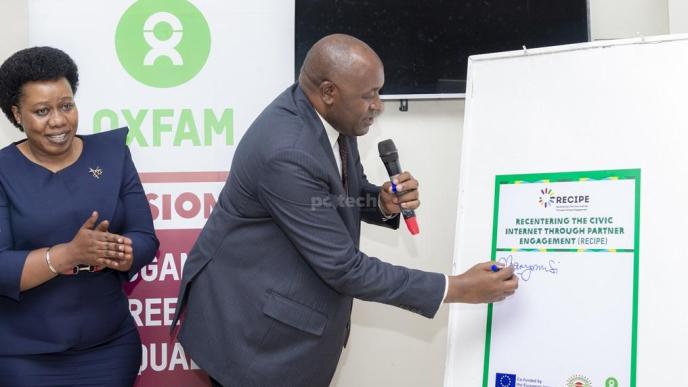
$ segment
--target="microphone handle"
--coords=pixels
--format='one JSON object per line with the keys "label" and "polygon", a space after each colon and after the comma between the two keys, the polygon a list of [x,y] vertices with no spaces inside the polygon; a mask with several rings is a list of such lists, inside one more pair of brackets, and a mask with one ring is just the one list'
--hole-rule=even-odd
{"label": "microphone handle", "polygon": [[[412,235],[417,235],[419,232],[419,227],[417,223],[415,212],[413,210],[401,208],[401,212],[408,229]],[[397,160],[386,162],[384,164],[386,168],[391,179],[392,177],[401,173],[401,169],[399,161]],[[401,192],[397,192],[396,195],[400,196]]]}
{"label": "microphone handle", "polygon": [[401,212],[404,218],[407,219],[416,216],[414,211],[413,210],[401,208]]}

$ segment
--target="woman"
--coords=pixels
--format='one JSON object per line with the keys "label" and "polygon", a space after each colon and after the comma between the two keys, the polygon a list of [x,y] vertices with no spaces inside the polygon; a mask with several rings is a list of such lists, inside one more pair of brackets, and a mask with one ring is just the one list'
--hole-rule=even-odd
{"label": "woman", "polygon": [[10,122],[26,134],[26,139],[12,144],[0,150],[0,386],[73,386],[77,385],[128,386],[133,384],[141,359],[141,343],[121,285],[153,259],[159,243],[155,236],[149,207],[125,141],[127,129],[120,129],[93,135],[77,135],[78,117],[74,96],[78,83],[78,69],[70,57],[58,49],[47,47],[34,47],[17,52],[0,65],[0,106]]}

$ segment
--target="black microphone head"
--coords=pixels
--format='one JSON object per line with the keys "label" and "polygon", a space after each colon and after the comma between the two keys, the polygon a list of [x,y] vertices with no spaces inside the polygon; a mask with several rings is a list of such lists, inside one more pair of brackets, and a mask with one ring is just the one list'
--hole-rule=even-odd
{"label": "black microphone head", "polygon": [[392,139],[388,139],[382,141],[378,143],[378,148],[379,154],[382,159],[385,163],[398,160],[398,156],[397,149]]}
{"label": "black microphone head", "polygon": [[394,143],[391,139],[387,139],[378,143],[378,148],[381,160],[382,160],[389,175],[391,177],[401,173],[401,168],[400,164],[398,160],[399,158],[396,147]]}

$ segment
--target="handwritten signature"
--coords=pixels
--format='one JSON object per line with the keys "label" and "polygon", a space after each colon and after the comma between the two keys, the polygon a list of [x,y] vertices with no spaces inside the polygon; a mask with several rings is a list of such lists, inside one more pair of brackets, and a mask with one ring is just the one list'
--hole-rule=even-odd
{"label": "handwritten signature", "polygon": [[542,272],[549,273],[554,275],[558,274],[559,269],[555,266],[561,262],[551,259],[550,259],[547,264],[525,264],[513,260],[513,256],[511,255],[505,257],[501,257],[497,260],[507,266],[513,266],[515,274],[523,281],[529,281],[533,272]]}

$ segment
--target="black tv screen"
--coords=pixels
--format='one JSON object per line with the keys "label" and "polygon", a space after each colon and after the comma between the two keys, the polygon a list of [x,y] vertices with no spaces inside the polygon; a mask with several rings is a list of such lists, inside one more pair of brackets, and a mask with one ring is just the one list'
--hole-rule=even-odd
{"label": "black tv screen", "polygon": [[352,35],[368,43],[380,56],[385,66],[385,83],[382,93],[384,98],[391,99],[459,97],[465,91],[467,63],[469,55],[522,49],[584,42],[589,41],[588,0],[318,0],[295,0],[295,68],[297,76],[307,51],[317,40],[330,33],[344,33]]}

